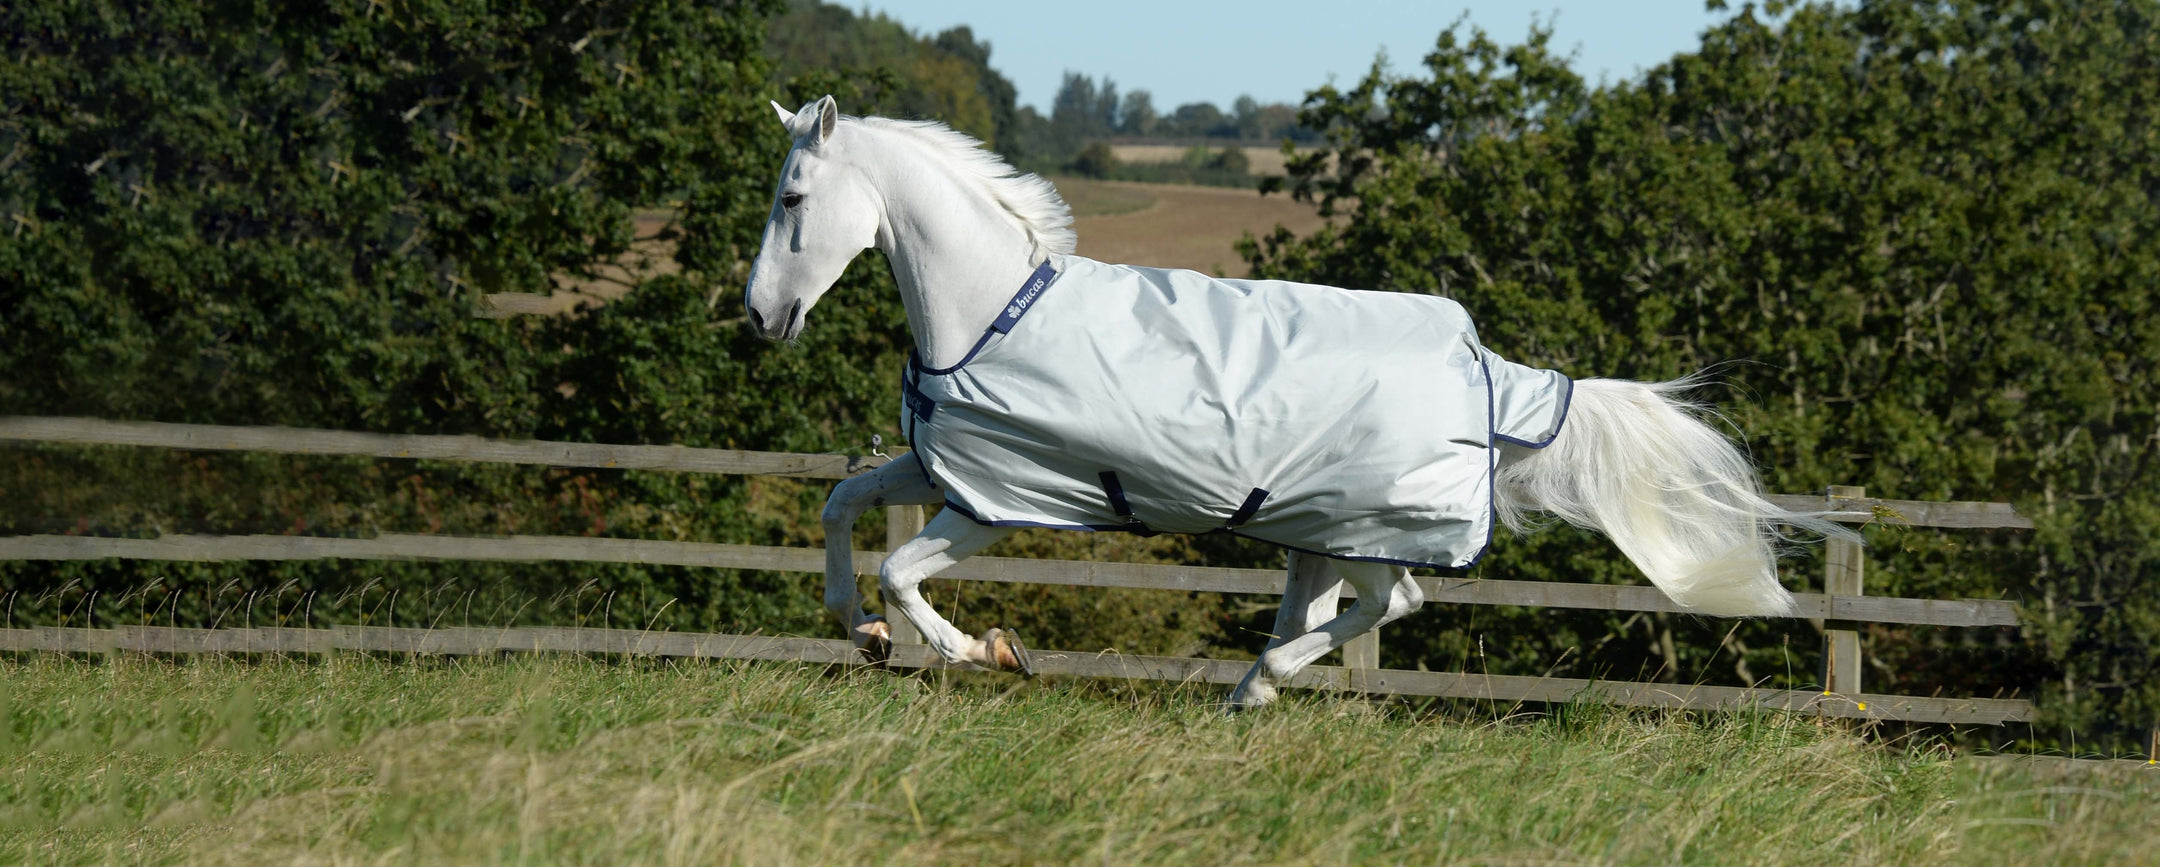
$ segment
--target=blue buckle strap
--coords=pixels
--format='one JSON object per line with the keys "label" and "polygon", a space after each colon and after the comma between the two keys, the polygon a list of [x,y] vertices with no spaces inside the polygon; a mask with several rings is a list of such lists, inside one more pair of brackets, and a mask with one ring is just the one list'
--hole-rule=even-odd
{"label": "blue buckle strap", "polygon": [[913,414],[924,422],[930,421],[937,407],[937,403],[919,390],[913,376],[904,374],[902,383],[903,391],[903,401]]}
{"label": "blue buckle strap", "polygon": [[1113,471],[1103,471],[1099,473],[1100,481],[1113,512],[1122,521],[1125,530],[1144,537],[1159,534],[1134,516],[1117,474]]}

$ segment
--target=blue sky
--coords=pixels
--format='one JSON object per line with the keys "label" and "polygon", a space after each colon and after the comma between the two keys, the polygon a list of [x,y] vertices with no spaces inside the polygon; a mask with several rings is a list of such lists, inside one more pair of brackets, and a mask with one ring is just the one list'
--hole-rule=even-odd
{"label": "blue sky", "polygon": [[1334,79],[1345,86],[1360,77],[1383,48],[1397,72],[1416,72],[1438,33],[1464,14],[1505,45],[1522,41],[1534,16],[1553,23],[1555,47],[1575,54],[1574,67],[1592,81],[1625,79],[1697,44],[1701,31],[1732,13],[1709,13],[1701,0],[1540,0],[1531,3],[1382,0],[1195,2],[1188,0],[1074,0],[1057,4],[1017,0],[887,0],[880,2],[837,0],[853,8],[878,10],[923,34],[965,23],[992,46],[991,63],[1016,83],[1019,102],[1046,111],[1066,69],[1114,79],[1122,90],[1147,89],[1161,112],[1197,100],[1227,108],[1242,93],[1264,102],[1299,103],[1305,91]]}

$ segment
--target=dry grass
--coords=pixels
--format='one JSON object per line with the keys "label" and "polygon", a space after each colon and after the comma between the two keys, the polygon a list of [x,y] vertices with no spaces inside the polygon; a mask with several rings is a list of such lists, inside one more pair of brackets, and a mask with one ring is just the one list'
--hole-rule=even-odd
{"label": "dry grass", "polygon": [[1324,223],[1314,206],[1294,201],[1283,195],[1260,196],[1256,191],[1233,188],[1117,182],[1093,182],[1100,185],[1143,192],[1157,200],[1156,206],[1123,214],[1078,217],[1073,224],[1079,239],[1077,253],[1101,261],[1196,270],[1220,276],[1242,276],[1248,271],[1233,245],[1245,234],[1265,235],[1281,224],[1297,234],[1309,234]]}
{"label": "dry grass", "polygon": [[1874,746],[1840,728],[1782,716],[1679,717],[1568,707],[1560,716],[1448,717],[1311,695],[1247,717],[1224,718],[1214,689],[832,672],[787,665],[606,663],[565,657],[454,662],[343,657],[317,662],[85,662],[45,656],[0,665],[0,863],[1025,863],[1091,861],[1110,863],[2135,863],[2160,847],[2160,778],[2145,774],[2058,780],[2009,766],[1966,767],[1936,750]]}
{"label": "dry grass", "polygon": [[[1129,163],[1164,163],[1180,161],[1191,146],[1177,145],[1112,145],[1113,154],[1119,161]],[[1243,146],[1243,150],[1249,162],[1248,171],[1254,175],[1285,175],[1286,158],[1278,146]],[[1309,153],[1315,148],[1300,148],[1299,153]],[[1221,151],[1222,147],[1209,147],[1209,151]]]}

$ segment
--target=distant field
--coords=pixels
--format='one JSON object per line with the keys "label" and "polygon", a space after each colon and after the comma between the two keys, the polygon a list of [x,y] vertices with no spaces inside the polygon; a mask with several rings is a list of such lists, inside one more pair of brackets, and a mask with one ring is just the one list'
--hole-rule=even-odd
{"label": "distant field", "polygon": [[1158,205],[1159,199],[1144,185],[1107,182],[1074,177],[1053,177],[1052,181],[1076,218],[1084,217],[1111,216],[1139,211]]}
{"label": "distant field", "polygon": [[[1142,193],[1156,200],[1155,206],[1126,213],[1077,217],[1074,224],[1079,254],[1102,261],[1191,269],[1224,276],[1241,277],[1248,271],[1232,245],[1245,234],[1265,235],[1279,223],[1302,235],[1324,224],[1314,207],[1279,194],[1262,197],[1256,191],[1233,188],[1084,181],[1080,184]],[[1055,180],[1062,190],[1075,181],[1061,178]]]}
{"label": "distant field", "polygon": [[[1112,145],[1112,151],[1118,160],[1129,163],[1164,162],[1175,162],[1181,159],[1190,146],[1166,145]],[[1245,146],[1241,148],[1249,160],[1249,172],[1256,175],[1285,175],[1285,158],[1278,147]],[[1208,148],[1212,151],[1222,150],[1220,146]]]}
{"label": "distant field", "polygon": [[829,670],[788,664],[609,662],[566,656],[504,660],[396,660],[351,654],[315,662],[26,657],[0,663],[0,863],[373,864],[647,864],[1400,863],[2073,865],[2149,863],[2160,848],[2160,774],[2127,763],[2074,770],[1973,763],[1909,741],[1884,746],[1800,717],[1628,713],[1595,708],[1426,710],[1301,693],[1260,713],[1225,718],[1219,688]]}

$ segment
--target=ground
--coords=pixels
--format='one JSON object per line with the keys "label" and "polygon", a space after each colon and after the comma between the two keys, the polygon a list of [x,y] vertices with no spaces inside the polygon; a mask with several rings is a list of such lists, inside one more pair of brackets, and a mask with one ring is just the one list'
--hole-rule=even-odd
{"label": "ground", "polygon": [[29,655],[0,663],[0,863],[855,864],[1234,863],[2147,864],[2160,848],[2160,774],[2130,763],[2065,770],[1976,763],[1915,739],[1880,744],[1842,725],[1783,715],[1669,715],[1587,707],[1413,706],[1303,693],[1263,712],[1226,717],[1220,688],[1097,681],[1025,682],[989,675],[892,673],[783,664],[615,661],[563,656],[476,660],[345,655],[316,660],[174,661]]}
{"label": "ground", "polygon": [[1061,190],[1079,184],[1094,184],[1148,195],[1156,201],[1152,206],[1124,213],[1079,216],[1075,221],[1079,254],[1101,261],[1196,270],[1219,276],[1244,277],[1248,270],[1233,246],[1244,234],[1265,235],[1279,224],[1306,235],[1323,224],[1315,207],[1279,194],[1263,196],[1252,190],[1216,187],[1059,180]]}

